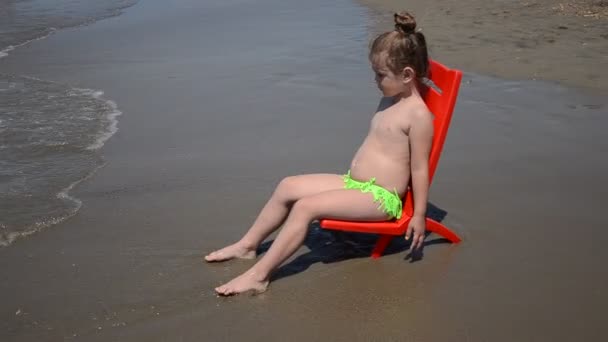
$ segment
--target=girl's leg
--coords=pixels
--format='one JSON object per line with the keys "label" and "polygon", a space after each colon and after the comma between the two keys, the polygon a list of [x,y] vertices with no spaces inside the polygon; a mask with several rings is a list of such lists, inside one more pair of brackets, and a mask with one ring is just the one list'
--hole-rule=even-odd
{"label": "girl's leg", "polygon": [[235,258],[254,258],[256,249],[261,243],[265,239],[281,225],[285,220],[293,203],[302,198],[315,194],[331,190],[341,189],[345,186],[341,175],[333,174],[309,174],[307,175],[292,176],[283,179],[276,188],[273,194],[266,204],[249,230],[238,242],[205,256],[205,260],[209,262],[218,261],[223,261]]}
{"label": "girl's leg", "polygon": [[317,219],[326,218],[363,221],[378,221],[388,219],[387,215],[378,209],[378,203],[373,203],[373,195],[369,193],[362,193],[357,190],[350,190],[341,189],[321,193],[302,198],[295,203],[281,231],[268,251],[254,266],[244,273],[226,284],[216,288],[216,292],[221,295],[232,295],[252,290],[258,292],[265,292],[271,273],[277,268],[299,248],[304,241],[310,222]]}

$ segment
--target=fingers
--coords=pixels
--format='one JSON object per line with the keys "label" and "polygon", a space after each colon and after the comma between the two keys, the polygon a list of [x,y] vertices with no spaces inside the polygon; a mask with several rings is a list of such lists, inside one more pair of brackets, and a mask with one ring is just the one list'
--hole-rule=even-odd
{"label": "fingers", "polygon": [[[425,238],[425,234],[424,233],[425,229],[423,227],[422,232],[417,231],[421,229],[416,229],[417,226],[414,224],[408,226],[405,236],[406,241],[410,241],[411,240],[410,246],[410,250],[412,251],[414,250],[422,247]],[[412,237],[413,234],[413,239]]]}
{"label": "fingers", "polygon": [[416,249],[420,249],[423,245],[424,240],[425,236],[423,233],[419,233],[421,234],[418,234],[416,244]]}
{"label": "fingers", "polygon": [[418,237],[418,233],[415,232],[412,240],[410,246],[410,251],[414,251],[417,247]]}
{"label": "fingers", "polygon": [[410,246],[410,250],[413,251],[413,250],[421,248],[423,245],[424,240],[425,236],[424,233],[421,233],[415,232]]}

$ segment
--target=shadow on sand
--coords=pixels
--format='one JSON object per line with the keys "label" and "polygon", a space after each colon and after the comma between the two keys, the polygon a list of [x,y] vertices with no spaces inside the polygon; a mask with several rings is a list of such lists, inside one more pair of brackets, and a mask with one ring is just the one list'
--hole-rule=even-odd
{"label": "shadow on sand", "polygon": [[[353,233],[325,230],[319,226],[318,222],[313,222],[310,227],[304,244],[310,251],[297,257],[287,264],[283,265],[272,275],[271,282],[282,278],[297,274],[304,271],[317,262],[332,263],[350,259],[370,257],[378,236],[377,234]],[[396,236],[385,251],[383,255],[388,255],[408,251],[403,259],[412,262],[422,260],[424,248],[437,244],[451,243],[447,239],[439,238],[425,241],[422,249],[409,253],[410,242],[405,240],[403,236]],[[428,217],[440,222],[447,216],[447,212],[429,203],[427,213]],[[258,255],[267,252],[274,240],[262,243],[257,251]],[[427,239],[430,233],[426,232]]]}

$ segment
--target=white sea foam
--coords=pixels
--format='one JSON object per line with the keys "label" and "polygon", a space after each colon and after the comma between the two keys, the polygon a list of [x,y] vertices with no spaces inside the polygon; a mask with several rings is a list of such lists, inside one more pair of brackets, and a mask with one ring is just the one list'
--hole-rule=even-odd
{"label": "white sea foam", "polygon": [[[118,117],[124,113],[119,110],[117,105],[114,101],[104,98],[104,92],[105,91],[85,88],[72,88],[79,94],[70,94],[73,95],[84,95],[89,96],[105,103],[108,108],[106,115],[106,118],[109,123],[105,129],[101,132],[99,134],[95,141],[85,148],[88,150],[96,150],[104,146],[105,142],[118,131]],[[47,81],[31,76],[21,76],[22,77],[42,82],[53,83],[57,82]]]}
{"label": "white sea foam", "polygon": [[[64,217],[53,217],[46,220],[42,222],[37,222],[32,226],[22,231],[16,231],[5,233],[0,230],[0,247],[5,247],[13,243],[16,239],[26,237],[35,233],[41,230],[46,227],[59,223],[72,216],[76,213],[77,210],[72,213]],[[2,225],[0,225],[0,228],[7,229]]]}
{"label": "white sea foam", "polygon": [[49,32],[42,36],[31,39],[19,44],[15,45],[10,45],[2,50],[0,50],[0,58],[6,57],[10,51],[12,51],[19,47],[26,45],[32,42],[44,39],[48,37],[57,31],[56,29],[51,27]]}
{"label": "white sea foam", "polygon": [[43,221],[37,222],[23,230],[20,231],[4,232],[8,228],[0,222],[0,247],[4,247],[8,246],[16,240],[36,233],[47,227],[53,226],[74,216],[82,206],[82,201],[70,195],[69,193],[75,186],[91,177],[101,168],[105,166],[105,163],[93,169],[93,170],[85,177],[72,183],[57,193],[56,197],[70,202],[75,204],[67,214],[57,217],[52,217],[48,218]]}
{"label": "white sea foam", "polygon": [[105,101],[105,104],[108,106],[109,110],[106,116],[109,123],[105,130],[101,132],[93,143],[87,147],[87,150],[96,150],[102,147],[109,138],[115,134],[118,130],[118,121],[117,117],[123,114],[119,109],[117,105],[114,101],[103,98],[104,92],[99,90],[83,89],[77,89],[85,94],[89,95],[101,101]]}

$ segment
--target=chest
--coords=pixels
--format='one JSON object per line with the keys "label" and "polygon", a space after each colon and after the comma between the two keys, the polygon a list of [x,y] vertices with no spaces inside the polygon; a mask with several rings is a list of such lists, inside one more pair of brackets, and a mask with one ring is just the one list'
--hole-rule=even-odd
{"label": "chest", "polygon": [[394,115],[391,115],[391,113],[381,112],[375,115],[372,120],[370,126],[370,135],[380,139],[407,139],[407,134],[402,123],[399,118]]}

